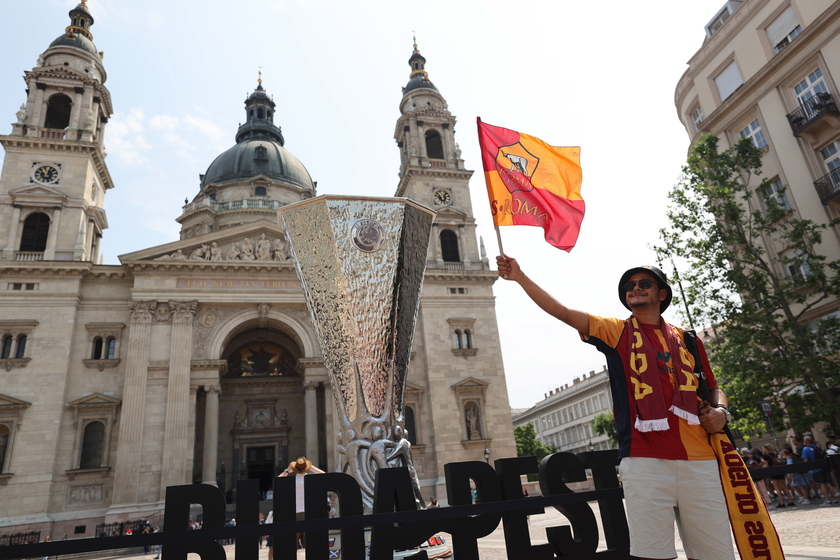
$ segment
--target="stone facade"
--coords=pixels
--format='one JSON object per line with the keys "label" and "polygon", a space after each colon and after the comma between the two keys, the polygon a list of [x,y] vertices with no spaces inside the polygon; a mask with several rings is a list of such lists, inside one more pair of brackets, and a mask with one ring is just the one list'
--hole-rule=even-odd
{"label": "stone facade", "polygon": [[[41,530],[43,535],[93,536],[96,524],[145,517],[160,521],[166,486],[204,481],[232,492],[238,479],[259,478],[264,491],[289,461],[302,454],[328,471],[336,464],[333,399],[318,343],[275,211],[280,206],[314,196],[315,189],[304,167],[287,152],[260,85],[246,103],[248,119],[240,128],[233,148],[267,164],[261,173],[239,176],[211,166],[200,193],[176,217],[182,225],[181,240],[121,256],[119,265],[98,265],[98,242],[107,226],[103,203],[106,191],[114,186],[104,163],[103,135],[111,109],[104,69],[89,32],[92,20],[83,2],[70,13],[78,25],[55,41],[26,76],[30,94],[10,135],[0,136],[6,155],[0,183],[0,390],[0,501],[6,505],[0,524],[5,531]],[[483,459],[486,448],[494,459],[516,455],[491,287],[496,278],[477,242],[468,185],[472,172],[465,169],[454,139],[455,119],[424,71],[417,86],[414,47],[412,78],[405,90],[396,135],[402,162],[397,194],[439,210],[428,258],[407,389],[407,421],[423,495],[444,498],[444,463]]]}

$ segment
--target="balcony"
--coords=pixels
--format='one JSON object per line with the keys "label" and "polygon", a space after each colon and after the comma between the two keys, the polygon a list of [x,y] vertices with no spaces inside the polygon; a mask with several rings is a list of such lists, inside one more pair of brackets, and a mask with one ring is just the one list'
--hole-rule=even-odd
{"label": "balcony", "polygon": [[44,252],[22,251],[15,251],[15,261],[40,261],[44,260]]}
{"label": "balcony", "polygon": [[837,168],[814,182],[815,187],[819,195],[821,202],[826,205],[840,196],[840,168]]}
{"label": "balcony", "polygon": [[279,201],[263,198],[246,198],[237,200],[216,202],[208,198],[203,198],[196,202],[187,204],[183,208],[184,214],[192,210],[204,207],[208,207],[217,212],[232,210],[251,209],[275,210],[287,204]]}
{"label": "balcony", "polygon": [[840,112],[831,94],[823,92],[815,95],[803,103],[794,111],[787,115],[793,134],[806,140],[814,147],[824,144],[833,136],[840,125]]}

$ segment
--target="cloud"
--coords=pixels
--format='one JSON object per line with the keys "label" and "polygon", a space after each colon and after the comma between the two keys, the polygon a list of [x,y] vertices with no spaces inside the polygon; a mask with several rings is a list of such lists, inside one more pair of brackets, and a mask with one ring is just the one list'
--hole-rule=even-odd
{"label": "cloud", "polygon": [[106,146],[110,154],[119,162],[129,167],[136,167],[146,165],[149,160],[147,156],[152,147],[145,134],[145,114],[141,108],[133,107],[126,112],[118,113],[109,123],[107,127]]}

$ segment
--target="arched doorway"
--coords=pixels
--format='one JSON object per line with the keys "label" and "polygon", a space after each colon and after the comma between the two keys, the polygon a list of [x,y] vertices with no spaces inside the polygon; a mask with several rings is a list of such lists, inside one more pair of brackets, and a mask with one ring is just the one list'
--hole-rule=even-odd
{"label": "arched doorway", "polygon": [[[231,500],[234,495],[237,480],[259,479],[262,494],[271,490],[274,477],[287,465],[291,455],[300,454],[305,447],[305,414],[302,396],[302,378],[299,373],[298,361],[303,355],[300,345],[286,330],[286,326],[262,320],[241,324],[231,332],[222,350],[220,358],[226,363],[220,375],[221,393],[218,400],[217,472],[214,478]],[[197,423],[195,457],[203,457],[203,423]],[[203,392],[197,395],[196,418],[204,418],[207,396]],[[196,464],[193,479],[201,478],[202,465]]]}

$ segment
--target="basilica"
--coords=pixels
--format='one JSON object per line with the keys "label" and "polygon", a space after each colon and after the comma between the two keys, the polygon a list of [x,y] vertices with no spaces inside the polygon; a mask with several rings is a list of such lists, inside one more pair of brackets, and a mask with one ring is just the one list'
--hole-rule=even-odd
{"label": "basilica", "polygon": [[[217,486],[230,495],[241,479],[259,479],[262,491],[270,489],[273,477],[301,454],[327,471],[336,469],[336,420],[329,377],[277,215],[278,208],[319,194],[304,164],[288,151],[275,115],[275,104],[260,82],[245,101],[245,122],[235,131],[233,146],[209,163],[197,192],[183,187],[190,200],[171,215],[180,225],[180,240],[120,256],[118,265],[99,264],[100,243],[109,228],[104,203],[109,191],[121,187],[106,165],[104,131],[114,111],[101,54],[92,40],[93,15],[84,0],[69,13],[70,23],[24,74],[26,92],[9,133],[0,137],[5,154],[0,184],[0,527],[5,532],[41,531],[41,537],[91,537],[100,524],[144,518],[161,522],[166,487],[200,482]],[[473,171],[465,169],[455,137],[455,118],[425,69],[426,61],[415,45],[396,120],[394,166],[400,173],[394,193],[436,210],[406,388],[405,422],[423,497],[445,499],[443,465],[456,461],[481,461],[516,455],[492,289],[496,276],[479,246],[468,188]]]}

